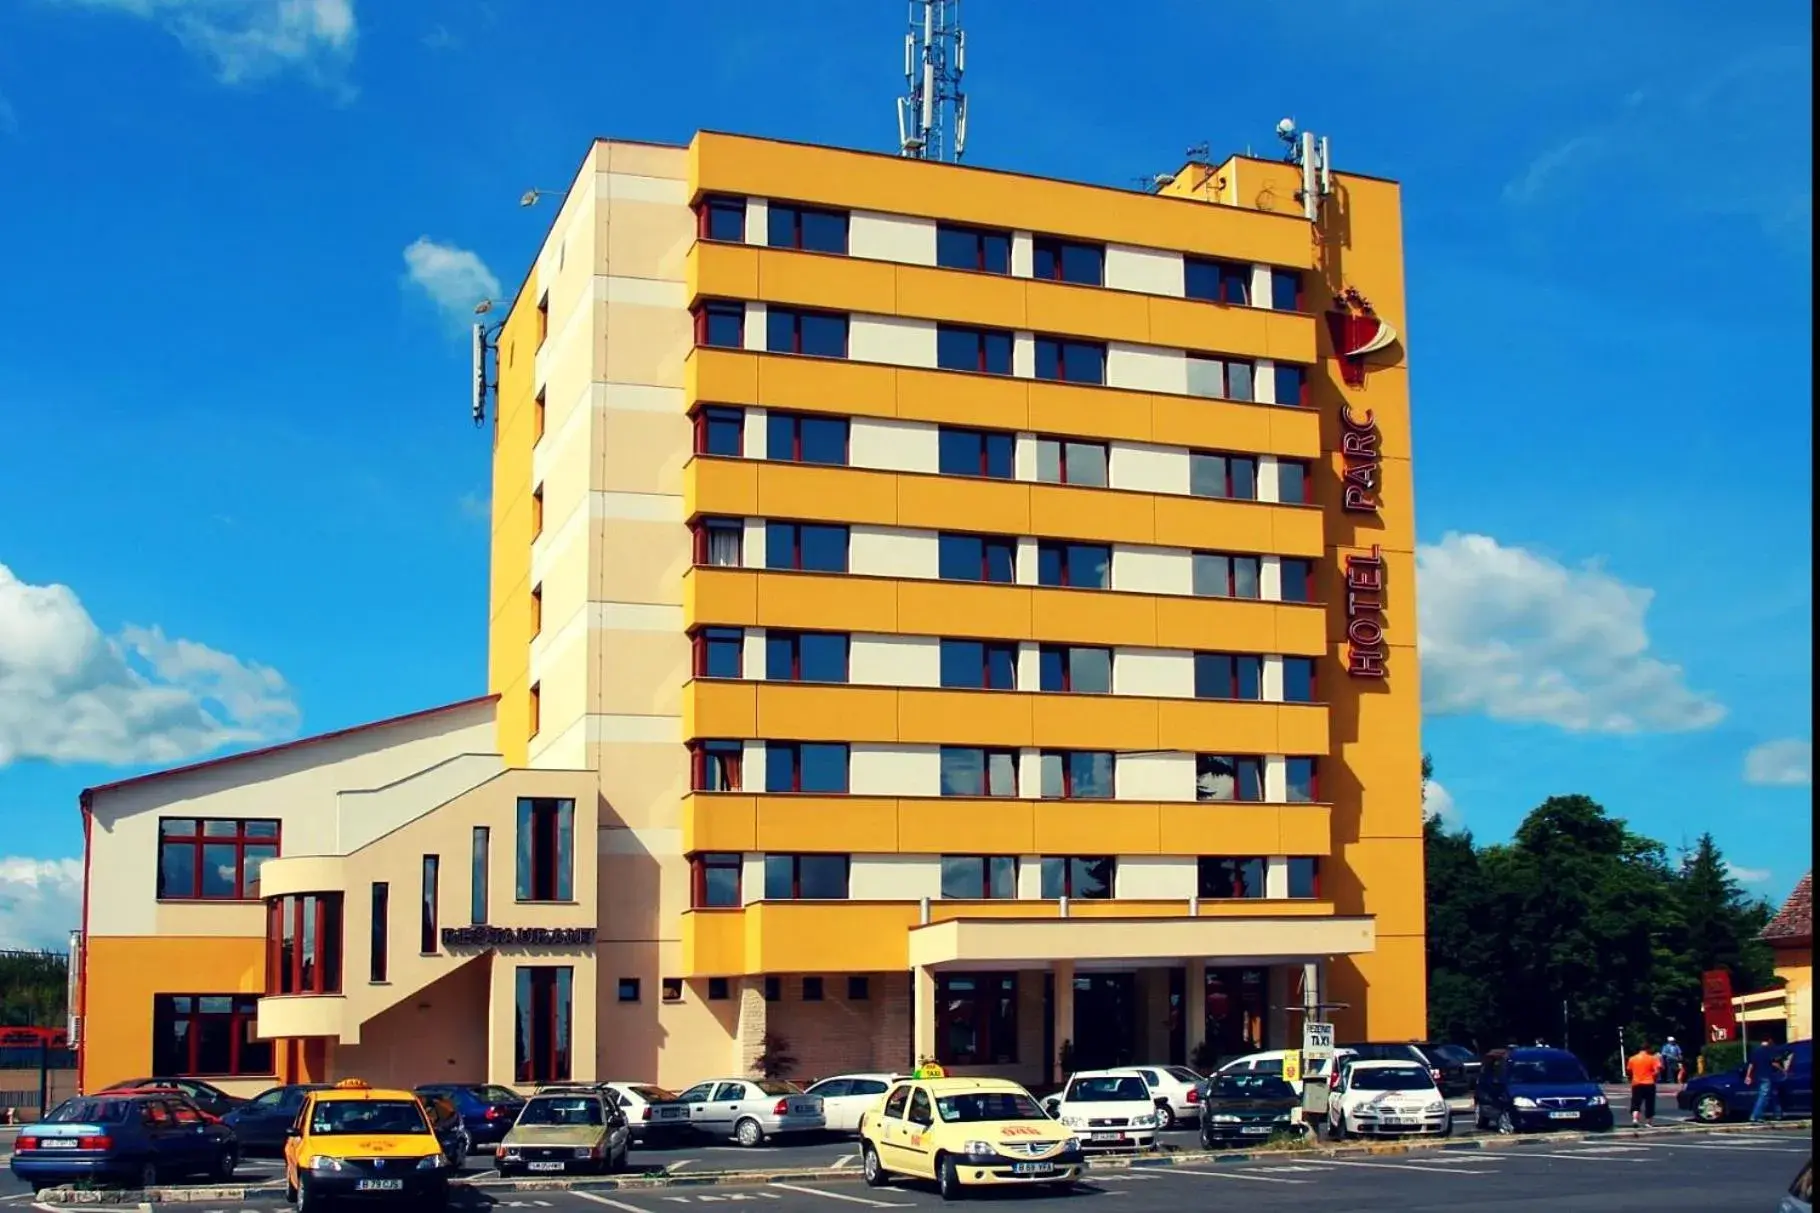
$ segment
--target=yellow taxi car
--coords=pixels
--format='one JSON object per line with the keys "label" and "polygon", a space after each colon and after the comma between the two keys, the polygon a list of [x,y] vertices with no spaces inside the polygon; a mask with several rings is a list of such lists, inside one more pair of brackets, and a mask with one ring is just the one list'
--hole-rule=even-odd
{"label": "yellow taxi car", "polygon": [[357,1079],[347,1079],[330,1088],[309,1091],[287,1135],[283,1153],[287,1200],[295,1201],[299,1213],[344,1196],[437,1208],[446,1203],[451,1167],[419,1098],[410,1091],[376,1089]]}
{"label": "yellow taxi car", "polygon": [[1080,1138],[1047,1115],[1034,1097],[1018,1084],[1001,1079],[945,1077],[938,1069],[919,1069],[912,1077],[895,1082],[878,1106],[863,1114],[860,1126],[863,1173],[869,1186],[884,1186],[895,1176],[935,1180],[943,1200],[958,1200],[969,1186],[1041,1184],[1069,1189],[1081,1175],[1084,1162]]}

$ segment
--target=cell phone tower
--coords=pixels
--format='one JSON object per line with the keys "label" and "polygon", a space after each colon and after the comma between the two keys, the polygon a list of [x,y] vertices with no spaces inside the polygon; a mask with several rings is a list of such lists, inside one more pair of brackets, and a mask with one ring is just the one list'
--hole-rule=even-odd
{"label": "cell phone tower", "polygon": [[964,154],[966,127],[966,99],[961,89],[965,55],[965,36],[960,27],[960,0],[909,0],[909,29],[905,41],[905,75],[909,92],[897,102],[901,154],[908,157],[959,162]]}

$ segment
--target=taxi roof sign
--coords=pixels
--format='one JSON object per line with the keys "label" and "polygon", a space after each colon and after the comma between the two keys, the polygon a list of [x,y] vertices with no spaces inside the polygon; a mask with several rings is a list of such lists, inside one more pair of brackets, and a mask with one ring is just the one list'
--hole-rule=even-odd
{"label": "taxi roof sign", "polygon": [[919,1064],[912,1073],[911,1077],[918,1080],[946,1078],[945,1072],[939,1064],[931,1061]]}
{"label": "taxi roof sign", "polygon": [[336,1090],[363,1090],[370,1089],[369,1084],[358,1078],[346,1078],[334,1084]]}

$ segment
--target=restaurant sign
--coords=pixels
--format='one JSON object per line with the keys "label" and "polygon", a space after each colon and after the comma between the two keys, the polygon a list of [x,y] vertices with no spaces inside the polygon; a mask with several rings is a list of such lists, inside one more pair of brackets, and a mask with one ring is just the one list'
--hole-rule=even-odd
{"label": "restaurant sign", "polygon": [[441,939],[444,948],[501,947],[583,947],[595,945],[597,928],[502,927],[487,925],[442,928]]}

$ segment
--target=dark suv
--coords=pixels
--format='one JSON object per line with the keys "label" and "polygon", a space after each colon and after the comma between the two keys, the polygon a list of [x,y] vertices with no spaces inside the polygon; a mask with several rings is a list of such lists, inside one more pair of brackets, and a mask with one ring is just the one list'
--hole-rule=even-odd
{"label": "dark suv", "polygon": [[1475,1120],[1479,1128],[1509,1133],[1538,1129],[1584,1129],[1603,1131],[1613,1128],[1613,1112],[1599,1084],[1593,1080],[1577,1057],[1563,1050],[1541,1047],[1514,1047],[1490,1051],[1484,1056],[1475,1096]]}
{"label": "dark suv", "polygon": [[1449,1098],[1464,1097],[1472,1092],[1478,1064],[1476,1056],[1461,1046],[1435,1042],[1414,1042],[1413,1047],[1422,1054],[1444,1097]]}

